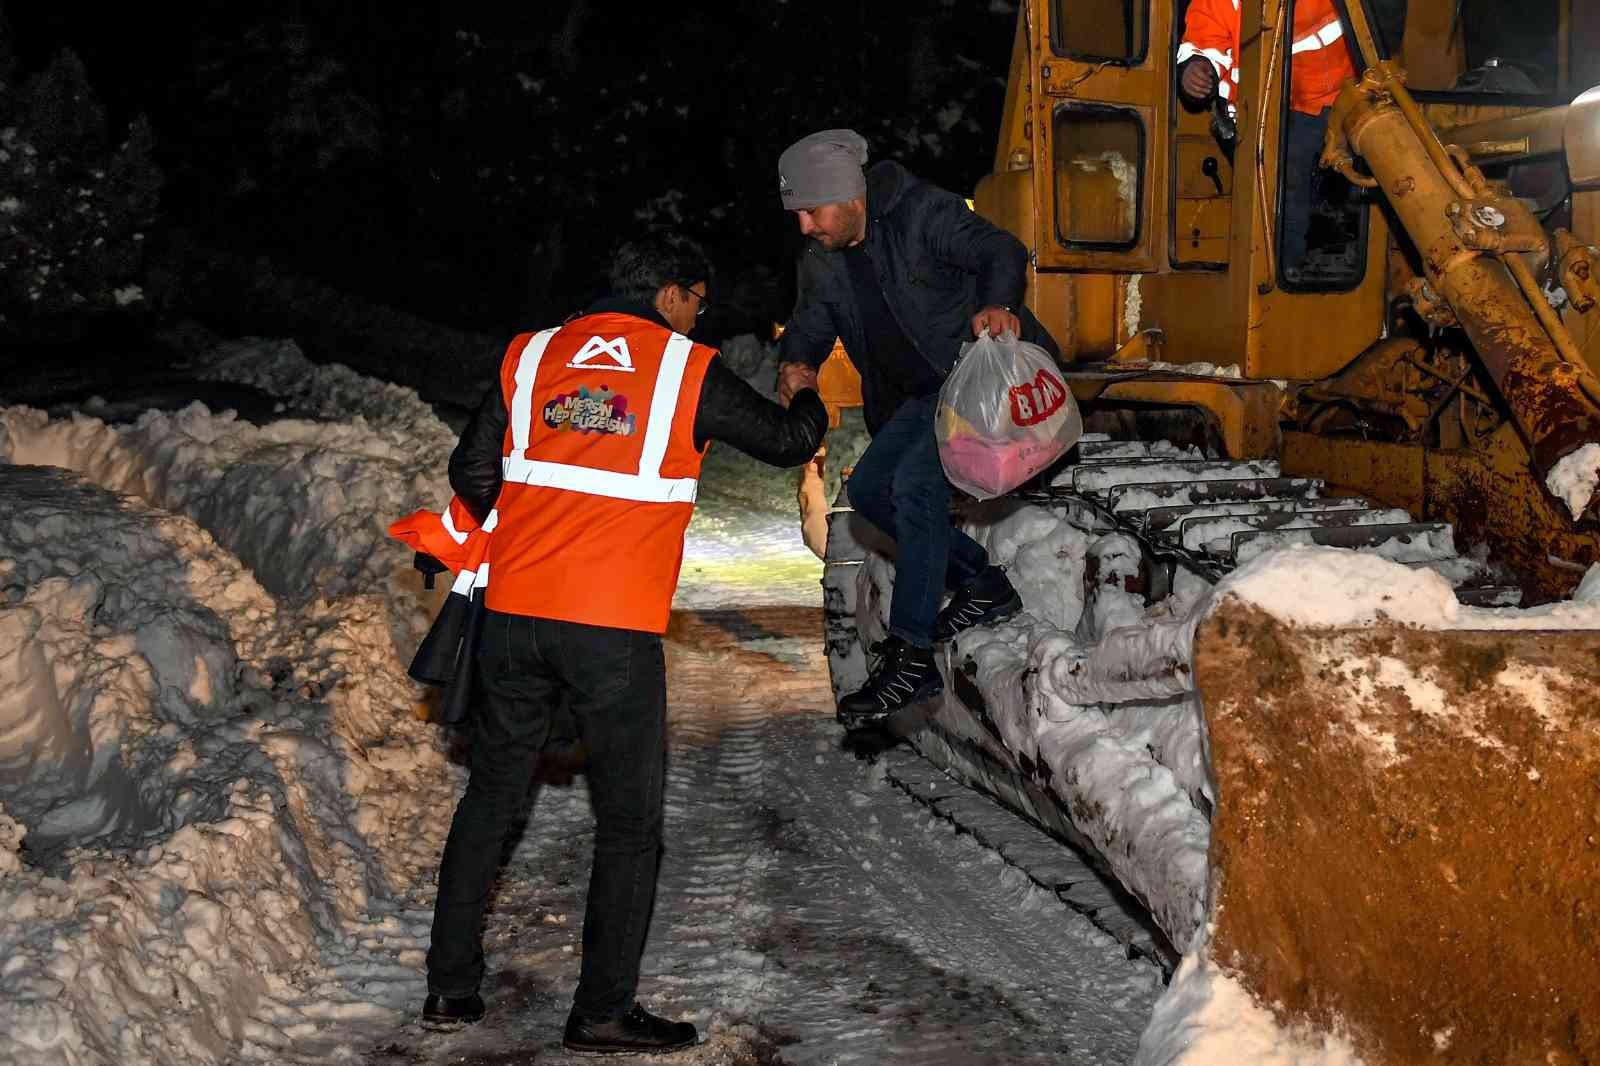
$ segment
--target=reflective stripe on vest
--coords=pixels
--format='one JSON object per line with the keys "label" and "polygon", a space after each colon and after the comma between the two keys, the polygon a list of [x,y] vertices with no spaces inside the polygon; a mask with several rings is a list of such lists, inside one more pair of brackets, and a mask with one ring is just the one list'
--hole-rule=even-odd
{"label": "reflective stripe on vest", "polygon": [[1336,15],[1329,22],[1294,41],[1291,47],[1291,54],[1299,54],[1304,52],[1318,50],[1332,44],[1343,36],[1343,27]]}
{"label": "reflective stripe on vest", "polygon": [[443,528],[457,545],[461,545],[465,543],[468,533],[458,529],[453,519],[450,507],[447,506],[440,516]]}
{"label": "reflective stripe on vest", "polygon": [[653,393],[637,473],[632,474],[577,465],[527,459],[526,453],[531,432],[533,391],[539,364],[554,329],[532,337],[519,356],[514,378],[516,387],[511,406],[512,452],[502,461],[504,481],[640,502],[669,503],[694,503],[697,493],[697,478],[661,478],[660,470],[671,436],[683,378],[694,342],[676,332],[666,344]]}
{"label": "reflective stripe on vest", "polygon": [[489,563],[485,562],[480,564],[476,569],[467,568],[460,571],[453,582],[451,592],[465,596],[470,596],[473,590],[487,587],[489,578]]}

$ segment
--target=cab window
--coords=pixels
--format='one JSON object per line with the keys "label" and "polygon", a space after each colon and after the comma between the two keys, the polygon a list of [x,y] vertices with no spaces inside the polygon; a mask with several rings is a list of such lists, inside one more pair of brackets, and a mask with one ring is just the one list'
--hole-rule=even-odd
{"label": "cab window", "polygon": [[[1320,156],[1328,124],[1332,99],[1346,78],[1353,75],[1359,60],[1332,5],[1321,3],[1303,19],[1295,19],[1296,8],[1313,0],[1292,0],[1285,17],[1297,35],[1284,50],[1285,74],[1280,84],[1279,178],[1274,237],[1278,285],[1289,291],[1347,291],[1359,285],[1366,271],[1369,196],[1342,176],[1320,166]],[[1321,11],[1330,22],[1314,25]]]}
{"label": "cab window", "polygon": [[1141,234],[1141,203],[1146,147],[1144,124],[1138,111],[1107,105],[1063,105],[1054,112],[1052,142],[1056,237],[1063,246],[1079,249],[1127,250],[1138,244]]}
{"label": "cab window", "polygon": [[1147,11],[1149,0],[1052,0],[1050,23],[1052,49],[1058,56],[1095,62],[1118,62],[1130,65],[1140,64],[1146,56],[1148,39]]}

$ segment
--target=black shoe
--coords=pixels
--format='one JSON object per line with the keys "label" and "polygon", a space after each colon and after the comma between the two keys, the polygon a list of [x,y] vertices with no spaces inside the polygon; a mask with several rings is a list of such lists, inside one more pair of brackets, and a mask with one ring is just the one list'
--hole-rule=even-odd
{"label": "black shoe", "polygon": [[967,629],[981,625],[991,625],[1007,619],[1022,609],[1023,603],[1017,591],[1000,568],[991,565],[965,586],[958,590],[936,618],[934,630],[934,642],[945,642]]}
{"label": "black shoe", "polygon": [[906,706],[942,693],[944,684],[931,649],[914,647],[901,638],[892,636],[883,642],[881,659],[864,688],[840,699],[836,718],[847,730],[859,729],[879,723]]}
{"label": "black shoe", "polygon": [[636,1003],[627,1013],[611,1019],[589,1020],[573,1010],[566,1023],[563,1046],[570,1050],[595,1054],[627,1054],[674,1051],[690,1047],[698,1042],[698,1033],[694,1025],[686,1022],[674,1022],[655,1016]]}
{"label": "black shoe", "polygon": [[426,1028],[440,1030],[451,1030],[479,1021],[485,1014],[485,1005],[480,995],[475,993],[465,997],[449,997],[436,994],[427,995],[422,1014],[422,1025]]}

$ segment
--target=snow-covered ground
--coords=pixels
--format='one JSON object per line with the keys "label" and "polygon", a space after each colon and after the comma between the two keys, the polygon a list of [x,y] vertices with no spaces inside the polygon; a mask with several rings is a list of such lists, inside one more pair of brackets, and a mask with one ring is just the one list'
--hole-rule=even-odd
{"label": "snow-covered ground", "polygon": [[[253,423],[196,405],[119,424],[10,407],[0,415],[0,786],[0,1060],[32,1064],[506,1061],[508,1051],[550,1062],[573,977],[587,845],[587,801],[581,784],[540,789],[529,828],[512,854],[489,928],[492,1018],[453,1038],[416,1029],[435,866],[463,774],[449,734],[424,720],[427,697],[403,672],[434,605],[383,526],[420,505],[442,505],[451,433],[413,393],[337,368],[308,365],[287,342],[239,342],[217,351],[202,375],[263,390],[296,417]],[[670,633],[674,753],[661,908],[646,962],[646,997],[664,1010],[696,1019],[710,1040],[683,1062],[1126,1062],[1160,987],[1159,976],[986,851],[883,784],[880,770],[840,752],[820,649],[820,563],[798,543],[791,473],[761,474],[714,448],[684,573],[683,610]]]}
{"label": "snow-covered ground", "polygon": [[[411,391],[303,360],[287,341],[224,344],[195,374],[256,399],[253,422],[199,405],[137,415],[110,401],[67,414],[0,406],[0,850],[0,1061],[32,1064],[568,1061],[557,1041],[575,974],[590,826],[583,780],[545,780],[509,856],[488,928],[490,1018],[456,1036],[417,1028],[436,863],[463,773],[457,739],[426,719],[430,697],[403,670],[436,605],[384,528],[390,518],[446,500],[444,464],[455,435]],[[1339,1039],[1285,1032],[1204,954],[1207,780],[1198,712],[1181,670],[1197,618],[1225,591],[1301,624],[1358,625],[1378,615],[1429,628],[1600,627],[1600,570],[1567,603],[1524,612],[1463,609],[1439,575],[1333,549],[1306,548],[1253,560],[1215,590],[1196,578],[1153,605],[1127,588],[1138,561],[1133,545],[1053,509],[998,501],[972,527],[1023,588],[1026,614],[958,641],[1005,743],[1077,788],[1092,816],[1080,825],[1188,954],[1170,985],[1014,866],[885,782],[885,768],[841,751],[822,648],[821,563],[799,543],[793,477],[713,447],[668,642],[673,755],[668,785],[669,846],[642,994],[656,1009],[697,1021],[707,1043],[674,1061],[709,1063],[1289,1063],[1345,1066],[1354,1056]],[[861,569],[867,633],[892,584],[892,568],[875,556]],[[830,482],[864,439],[854,423],[830,440]],[[770,389],[770,351],[738,352],[739,369]]]}

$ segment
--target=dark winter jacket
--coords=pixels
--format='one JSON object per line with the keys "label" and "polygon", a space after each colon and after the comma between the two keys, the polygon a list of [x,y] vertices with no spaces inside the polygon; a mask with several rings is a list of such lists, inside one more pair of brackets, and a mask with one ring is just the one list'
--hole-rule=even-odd
{"label": "dark winter jacket", "polygon": [[[985,306],[1009,307],[1022,320],[1023,338],[1059,356],[1057,343],[1023,304],[1028,253],[1020,241],[972,212],[960,197],[916,178],[896,161],[884,161],[868,170],[866,245],[889,306],[907,337],[942,379],[953,368],[962,343],[972,340],[971,319]],[[861,375],[866,424],[875,433],[904,398],[886,375],[874,366],[843,254],[809,242],[800,264],[798,304],[781,338],[780,360],[820,366],[838,337]]]}
{"label": "dark winter jacket", "polygon": [[[797,392],[787,409],[765,398],[728,368],[720,357],[712,359],[704,378],[694,424],[696,444],[701,447],[712,440],[725,442],[761,461],[779,467],[801,465],[814,455],[827,429],[827,412],[814,390]],[[498,380],[489,389],[465,429],[449,463],[449,479],[453,491],[481,522],[498,498],[501,484],[503,449],[509,415]],[[613,298],[597,302],[586,313],[626,313],[667,328],[671,328],[651,306],[638,301]]]}

